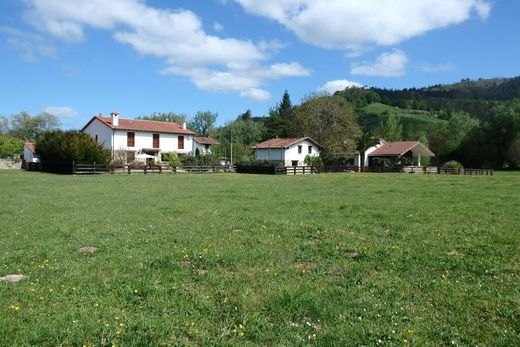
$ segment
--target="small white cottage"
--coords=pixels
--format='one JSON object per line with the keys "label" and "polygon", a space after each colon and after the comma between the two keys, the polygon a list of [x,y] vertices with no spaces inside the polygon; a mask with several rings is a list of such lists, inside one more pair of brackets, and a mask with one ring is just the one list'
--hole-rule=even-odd
{"label": "small white cottage", "polygon": [[274,138],[258,144],[252,147],[255,151],[255,156],[256,160],[265,160],[280,161],[284,162],[285,166],[301,166],[306,165],[304,161],[306,156],[320,156],[320,149],[321,147],[316,141],[309,137],[303,137],[299,138]]}
{"label": "small white cottage", "polygon": [[30,142],[26,142],[24,145],[23,152],[23,159],[25,163],[36,163],[40,162],[40,158],[39,157],[36,153],[35,146],[35,144]]}
{"label": "small white cottage", "polygon": [[220,142],[217,141],[209,137],[194,137],[193,140],[193,155],[198,156],[198,155],[211,154],[212,152],[212,147],[215,146],[220,145]]}

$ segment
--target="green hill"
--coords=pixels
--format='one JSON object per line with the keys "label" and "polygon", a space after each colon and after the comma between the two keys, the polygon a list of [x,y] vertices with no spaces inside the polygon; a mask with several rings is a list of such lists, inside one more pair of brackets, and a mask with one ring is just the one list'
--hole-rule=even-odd
{"label": "green hill", "polygon": [[445,125],[448,121],[438,118],[436,113],[421,110],[401,109],[401,108],[380,103],[373,103],[364,107],[359,115],[359,120],[365,131],[376,131],[384,118],[394,114],[400,120],[403,127],[404,134],[405,139],[413,139],[417,137],[417,134],[422,133],[427,134],[434,130],[440,126]]}

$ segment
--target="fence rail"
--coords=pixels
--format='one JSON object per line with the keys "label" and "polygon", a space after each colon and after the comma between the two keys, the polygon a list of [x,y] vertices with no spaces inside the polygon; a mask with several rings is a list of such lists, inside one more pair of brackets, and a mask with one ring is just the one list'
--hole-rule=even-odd
{"label": "fence rail", "polygon": [[[186,173],[197,174],[222,173],[235,172],[249,174],[288,175],[351,172],[378,173],[400,173],[456,175],[494,175],[494,169],[451,168],[433,167],[371,167],[345,166],[299,166],[279,167],[273,166],[269,167],[261,166],[187,166],[174,168],[162,165],[103,165],[95,164],[74,164],[72,167],[52,170],[47,170],[51,172],[81,175],[112,174],[122,174],[141,173],[145,174],[154,173],[163,174],[161,173],[180,174]],[[46,171],[40,163],[28,163],[27,168],[30,171]]]}

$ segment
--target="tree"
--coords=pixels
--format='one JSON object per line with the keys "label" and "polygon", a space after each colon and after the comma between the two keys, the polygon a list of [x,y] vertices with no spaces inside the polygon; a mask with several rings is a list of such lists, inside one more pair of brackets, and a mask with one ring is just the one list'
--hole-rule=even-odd
{"label": "tree", "polygon": [[58,117],[45,112],[35,116],[32,116],[26,112],[22,112],[12,116],[10,121],[11,125],[10,135],[25,141],[36,141],[45,133],[59,128],[60,124]]}
{"label": "tree", "polygon": [[499,105],[493,108],[493,116],[489,118],[487,122],[485,122],[484,127],[490,145],[493,149],[493,160],[495,168],[503,168],[506,166],[507,158],[507,153],[511,145],[517,138],[520,132],[520,99],[517,99],[512,102],[504,105]]}
{"label": "tree", "polygon": [[44,168],[51,170],[56,169],[69,169],[73,163],[83,163],[90,164],[94,163],[103,164],[107,164],[111,158],[111,153],[101,145],[96,143],[94,139],[88,134],[72,130],[68,131],[55,130],[44,133],[36,143],[36,150],[42,162]]}
{"label": "tree", "polygon": [[137,117],[139,118],[136,119],[145,120],[159,121],[166,122],[173,122],[179,124],[181,124],[187,120],[187,116],[183,114],[177,114],[170,112],[166,113],[162,113],[156,112],[150,115]]}
{"label": "tree", "polygon": [[402,140],[403,128],[401,123],[399,119],[393,114],[386,113],[387,115],[385,119],[381,121],[379,132],[381,138],[389,142]]}
{"label": "tree", "polygon": [[281,101],[276,108],[271,108],[269,118],[266,123],[267,131],[267,137],[271,138],[276,137],[287,137],[289,133],[290,124],[292,120],[292,116],[294,108],[290,99],[290,96],[287,90],[285,90]]}
{"label": "tree", "polygon": [[8,132],[9,130],[9,121],[7,117],[0,116],[0,134],[4,134]]}
{"label": "tree", "polygon": [[355,151],[358,139],[361,134],[361,131],[354,114],[352,106],[342,98],[338,96],[319,96],[309,98],[293,111],[289,132],[289,136],[297,137],[302,136],[310,136],[324,147],[324,151],[330,154],[351,154]]}
{"label": "tree", "polygon": [[23,141],[13,137],[6,135],[0,134],[0,158],[11,158],[21,153],[23,148]]}
{"label": "tree", "polygon": [[195,132],[198,136],[208,136],[209,132],[213,127],[215,123],[218,116],[218,113],[213,113],[209,111],[202,112],[198,111],[188,124],[188,127]]}
{"label": "tree", "polygon": [[[216,136],[221,144],[218,149],[219,150],[218,155],[224,155],[231,158],[231,141],[233,148],[233,154],[234,162],[241,160],[249,160],[252,156],[251,146],[261,141],[264,137],[265,129],[262,123],[249,120],[244,120],[239,116],[235,121],[226,123],[226,126],[218,128]],[[216,156],[218,151],[213,151]]]}

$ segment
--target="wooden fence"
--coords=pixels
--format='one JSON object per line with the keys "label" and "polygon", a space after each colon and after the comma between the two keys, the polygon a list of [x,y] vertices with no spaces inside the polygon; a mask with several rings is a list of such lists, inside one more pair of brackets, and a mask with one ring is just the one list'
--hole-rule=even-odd
{"label": "wooden fence", "polygon": [[227,166],[189,166],[173,168],[161,165],[110,165],[88,164],[75,164],[72,169],[72,174],[83,175],[106,174],[108,173],[113,174],[119,173],[120,174],[143,173],[141,174],[157,173],[161,174],[166,173],[178,174],[183,173],[223,173],[234,172],[235,167]]}

